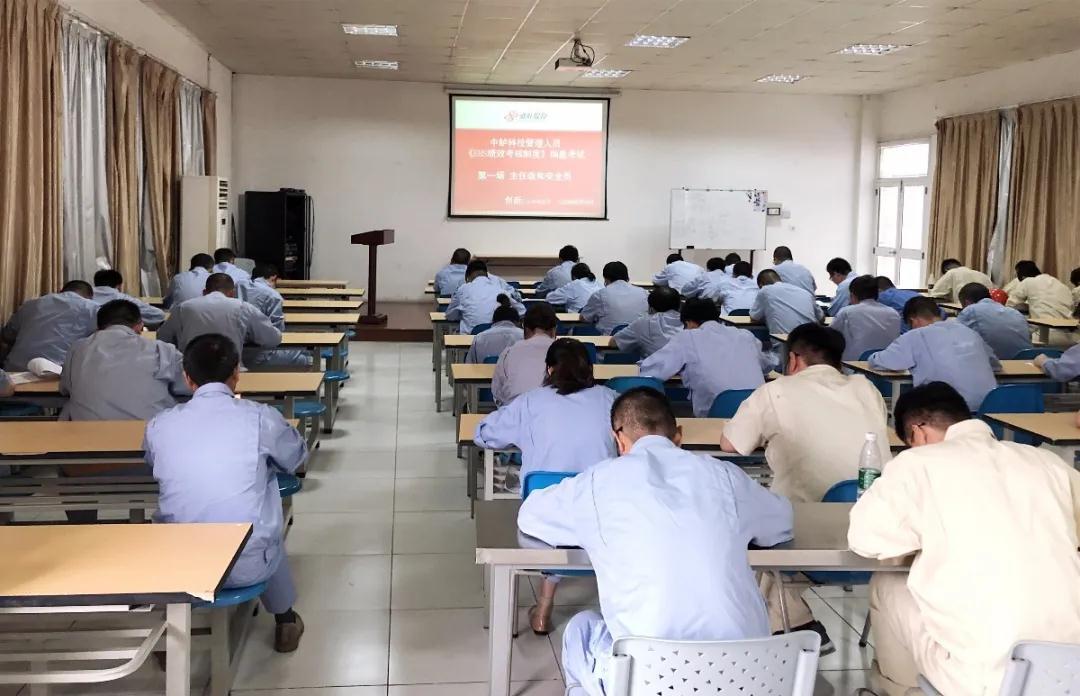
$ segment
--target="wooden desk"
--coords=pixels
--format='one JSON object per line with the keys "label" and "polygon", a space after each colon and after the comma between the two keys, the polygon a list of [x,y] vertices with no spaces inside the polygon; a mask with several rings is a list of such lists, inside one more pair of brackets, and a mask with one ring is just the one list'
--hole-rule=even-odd
{"label": "wooden desk", "polygon": [[[1002,369],[995,374],[998,383],[1030,383],[1049,382],[1054,381],[1031,362],[1026,360],[1000,360]],[[892,387],[891,407],[895,408],[896,401],[899,397],[902,385],[913,383],[910,371],[894,371],[880,370],[870,367],[869,361],[844,361],[844,365],[854,371],[872,378],[877,378],[890,382]]]}
{"label": "wooden desk", "polygon": [[[340,370],[344,369],[343,352],[343,347],[346,341],[346,334],[342,332],[283,332],[281,342],[278,347],[285,348],[301,348],[310,352],[313,359],[312,372],[321,372],[322,349],[331,348],[333,353],[328,363],[328,369]],[[140,335],[148,340],[157,340],[157,332],[146,330]]]}
{"label": "wooden desk", "polygon": [[1048,344],[1050,340],[1050,331],[1053,329],[1068,332],[1077,330],[1079,322],[1075,319],[1065,319],[1053,317],[1028,317],[1027,320],[1030,325],[1039,331],[1039,341],[1043,344]]}
{"label": "wooden desk", "polygon": [[[563,570],[592,568],[588,556],[583,549],[553,548],[519,533],[516,525],[520,500],[497,500],[478,503],[476,518],[476,562],[486,566],[489,592],[489,693],[493,696],[509,696],[513,619],[516,603],[513,578],[516,573],[528,570]],[[778,582],[783,583],[782,570],[804,571],[811,570],[883,571],[907,572],[911,559],[900,561],[881,561],[863,558],[849,550],[847,541],[848,521],[851,505],[839,503],[795,503],[794,508],[794,539],[773,548],[748,550],[748,560],[755,570],[774,573]]]}
{"label": "wooden desk", "polygon": [[282,307],[286,310],[302,311],[325,312],[356,312],[358,313],[364,302],[363,300],[337,300],[315,299],[285,299]]}
{"label": "wooden desk", "polygon": [[365,290],[358,288],[348,288],[344,287],[336,288],[317,287],[303,288],[279,287],[278,292],[285,298],[308,299],[316,298],[321,299],[335,298],[340,299],[347,299],[351,297],[360,297],[365,294]]}
{"label": "wooden desk", "polygon": [[311,288],[326,288],[337,289],[346,287],[348,281],[342,280],[330,280],[308,279],[304,280],[296,279],[279,279],[276,285],[280,288],[300,289]]}
{"label": "wooden desk", "polygon": [[[748,316],[721,316],[721,322],[739,328],[765,328],[767,324],[754,320]],[[834,318],[830,316],[826,316],[823,321],[824,325],[829,326],[832,324]],[[775,333],[777,334],[769,334],[773,337],[778,337],[783,336],[786,343],[787,334]]]}
{"label": "wooden desk", "polygon": [[331,329],[355,326],[359,319],[359,312],[285,312],[284,316],[286,327],[309,326],[325,326]]}
{"label": "wooden desk", "polygon": [[1080,446],[1080,429],[1076,424],[1077,413],[1072,412],[1062,413],[1010,414],[987,414],[985,418],[1004,427],[1007,439],[1012,439],[1011,434],[1017,432],[1028,434],[1040,441],[1057,446]]}
{"label": "wooden desk", "polygon": [[[444,312],[429,312],[429,318],[432,323],[433,339],[433,363],[436,411],[441,412],[442,379],[444,366],[443,359],[445,348],[445,336],[461,322],[457,320],[448,320]],[[557,313],[557,320],[562,323],[581,323],[582,319],[578,313]]]}
{"label": "wooden desk", "polygon": [[[294,418],[294,403],[296,398],[305,397],[316,398],[323,381],[323,372],[242,372],[240,376],[236,392],[244,398],[251,398],[257,400],[283,401],[285,418]],[[66,397],[61,396],[59,389],[59,379],[30,383],[16,386],[15,395],[10,399],[35,403],[46,403],[52,406],[66,402]]]}
{"label": "wooden desk", "polygon": [[[466,355],[474,340],[475,336],[468,334],[452,334],[444,337],[444,341],[447,364],[464,363]],[[586,344],[590,344],[596,347],[598,351],[619,350],[612,336],[573,336],[574,339]]]}
{"label": "wooden desk", "polygon": [[0,567],[0,606],[25,608],[160,604],[166,606],[165,620],[150,631],[144,643],[151,646],[164,636],[167,654],[166,696],[189,696],[191,683],[191,602],[211,599],[226,578],[251,532],[251,524],[157,524],[153,525],[98,525],[0,526],[0,548],[4,549],[5,562]]}

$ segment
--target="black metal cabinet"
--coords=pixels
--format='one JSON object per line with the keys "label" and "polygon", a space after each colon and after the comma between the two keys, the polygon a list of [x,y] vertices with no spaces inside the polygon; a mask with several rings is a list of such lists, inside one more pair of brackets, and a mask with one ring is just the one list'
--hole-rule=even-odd
{"label": "black metal cabinet", "polygon": [[314,211],[311,197],[303,191],[286,189],[274,192],[247,191],[244,195],[244,242],[241,254],[258,262],[269,262],[277,266],[282,279],[309,279],[313,252]]}

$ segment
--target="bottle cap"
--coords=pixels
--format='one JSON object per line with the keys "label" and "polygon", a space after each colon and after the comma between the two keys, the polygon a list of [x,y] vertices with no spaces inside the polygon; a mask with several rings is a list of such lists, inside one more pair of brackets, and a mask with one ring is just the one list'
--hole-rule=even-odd
{"label": "bottle cap", "polygon": [[877,438],[877,434],[872,432],[867,432],[865,436],[866,441],[875,441],[876,443]]}

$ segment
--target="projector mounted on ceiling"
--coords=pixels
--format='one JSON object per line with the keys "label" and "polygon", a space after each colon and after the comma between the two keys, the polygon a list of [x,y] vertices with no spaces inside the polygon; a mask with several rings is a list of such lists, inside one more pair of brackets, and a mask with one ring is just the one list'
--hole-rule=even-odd
{"label": "projector mounted on ceiling", "polygon": [[572,51],[569,57],[560,58],[556,60],[555,67],[556,71],[561,72],[582,72],[590,70],[593,66],[595,58],[595,51],[590,47],[583,44],[579,38],[574,38]]}

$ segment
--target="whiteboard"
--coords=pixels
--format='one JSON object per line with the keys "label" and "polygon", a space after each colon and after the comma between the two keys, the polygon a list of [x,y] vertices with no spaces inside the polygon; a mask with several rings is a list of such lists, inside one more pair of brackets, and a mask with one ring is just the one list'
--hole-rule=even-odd
{"label": "whiteboard", "polygon": [[753,250],[766,248],[766,212],[767,192],[760,190],[672,189],[671,194],[670,221],[670,249],[688,248]]}

